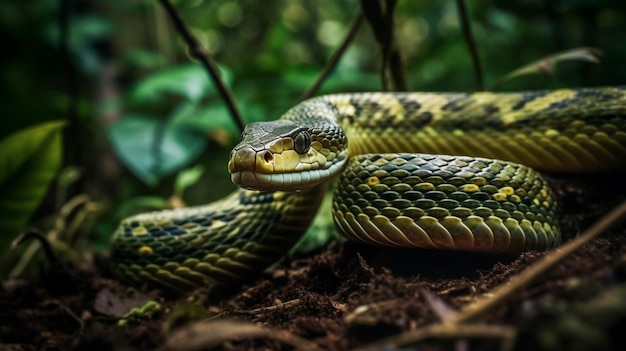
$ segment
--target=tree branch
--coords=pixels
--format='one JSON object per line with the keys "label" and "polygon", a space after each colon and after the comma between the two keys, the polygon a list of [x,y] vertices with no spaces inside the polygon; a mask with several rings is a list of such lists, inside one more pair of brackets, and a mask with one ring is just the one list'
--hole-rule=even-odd
{"label": "tree branch", "polygon": [[480,90],[484,90],[483,76],[482,69],[475,42],[469,21],[467,11],[464,0],[456,0],[457,7],[462,30],[462,31],[464,37],[471,55],[476,83],[476,89],[480,91]]}
{"label": "tree branch", "polygon": [[182,19],[178,12],[168,0],[159,0],[172,21],[175,28],[181,36],[187,45],[192,56],[200,61],[205,68],[214,83],[219,94],[229,110],[232,117],[240,130],[243,131],[245,124],[235,102],[231,92],[221,78],[218,68],[210,54],[193,35]]}
{"label": "tree branch", "polygon": [[300,98],[300,101],[308,99],[314,94],[315,94],[325,80],[335,68],[359,29],[363,19],[363,14],[361,10],[355,15],[343,40],[331,57],[329,61],[320,73],[313,84],[304,92]]}

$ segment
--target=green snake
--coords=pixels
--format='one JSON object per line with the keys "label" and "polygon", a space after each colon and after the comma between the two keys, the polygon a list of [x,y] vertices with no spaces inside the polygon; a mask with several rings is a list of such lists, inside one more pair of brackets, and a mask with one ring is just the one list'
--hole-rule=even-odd
{"label": "green snake", "polygon": [[303,234],[316,214],[331,179],[336,179],[332,210],[337,229],[349,239],[381,245],[512,253],[530,249],[544,250],[560,243],[555,197],[538,171],[563,172],[603,172],[626,169],[626,87],[608,87],[510,93],[362,93],[327,95],[301,102],[276,121],[253,123],[246,126],[241,142],[232,150],[228,167],[231,178],[241,189],[221,200],[204,206],[141,214],[123,220],[114,236],[111,251],[112,269],[115,275],[134,284],[147,284],[167,290],[184,291],[203,286],[222,287],[240,284],[250,279],[281,257]]}

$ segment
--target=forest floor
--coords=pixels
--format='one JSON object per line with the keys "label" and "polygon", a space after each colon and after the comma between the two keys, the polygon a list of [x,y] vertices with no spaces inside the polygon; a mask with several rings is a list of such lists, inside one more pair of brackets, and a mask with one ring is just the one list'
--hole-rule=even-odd
{"label": "forest floor", "polygon": [[[382,248],[346,243],[300,257],[286,259],[253,282],[218,299],[202,289],[181,297],[163,295],[156,291],[137,290],[120,284],[109,275],[107,255],[97,255],[76,267],[60,266],[42,267],[39,279],[5,280],[0,288],[0,350],[145,350],[162,349],[189,350],[217,348],[228,350],[290,350],[294,349],[343,350],[369,346],[374,350],[418,349],[423,350],[494,350],[511,348],[517,350],[617,350],[626,340],[626,226],[621,223],[583,247],[533,283],[477,320],[443,331],[428,327],[448,318],[457,310],[488,294],[533,264],[554,252],[527,252],[514,257],[452,252]],[[625,198],[626,187],[621,176],[595,176],[591,177],[550,178],[562,208],[561,226],[565,241],[572,239]],[[131,307],[139,307],[131,315],[127,314]]]}

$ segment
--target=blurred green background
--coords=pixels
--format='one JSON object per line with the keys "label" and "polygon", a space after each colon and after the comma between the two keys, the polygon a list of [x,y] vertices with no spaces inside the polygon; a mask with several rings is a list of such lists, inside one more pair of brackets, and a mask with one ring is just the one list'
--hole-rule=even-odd
{"label": "blurred green background", "polygon": [[[62,164],[52,186],[27,222],[45,231],[57,226],[53,221],[60,218],[69,227],[75,222],[74,237],[62,239],[68,246],[96,244],[96,249],[104,249],[120,218],[139,211],[170,206],[183,200],[190,205],[208,202],[234,190],[226,171],[226,156],[240,134],[206,74],[192,58],[157,1],[132,0],[4,1],[0,5],[0,29],[5,47],[0,54],[1,120],[0,139],[46,121],[67,120],[63,133]],[[279,118],[313,82],[341,40],[360,4],[354,0],[270,0],[183,0],[172,1],[191,30],[215,58],[247,122]],[[579,86],[618,85],[626,81],[626,45],[626,1],[559,0],[465,1],[483,68],[486,87],[508,73],[531,62],[565,50],[580,47],[596,47],[604,53],[600,65],[574,60],[560,63],[553,75],[525,75],[498,85],[497,90],[542,89]],[[447,91],[474,91],[474,74],[454,1],[418,1],[400,0],[395,11],[395,39],[405,64],[410,90]],[[379,49],[368,24],[364,23],[333,74],[323,85],[320,93],[379,90]],[[59,218],[64,205],[82,194],[89,199]],[[18,233],[3,230],[3,246]],[[82,209],[97,218],[75,220]]]}

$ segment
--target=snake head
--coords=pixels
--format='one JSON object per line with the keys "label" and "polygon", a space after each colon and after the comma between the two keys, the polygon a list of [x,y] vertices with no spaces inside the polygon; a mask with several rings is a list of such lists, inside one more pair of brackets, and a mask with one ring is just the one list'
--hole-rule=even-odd
{"label": "snake head", "polygon": [[232,181],[241,188],[259,190],[294,191],[306,189],[321,183],[325,182],[341,171],[347,160],[346,140],[343,133],[314,124],[308,127],[289,120],[276,120],[278,121],[249,123],[243,131],[241,142],[232,150],[228,164],[228,168]]}

